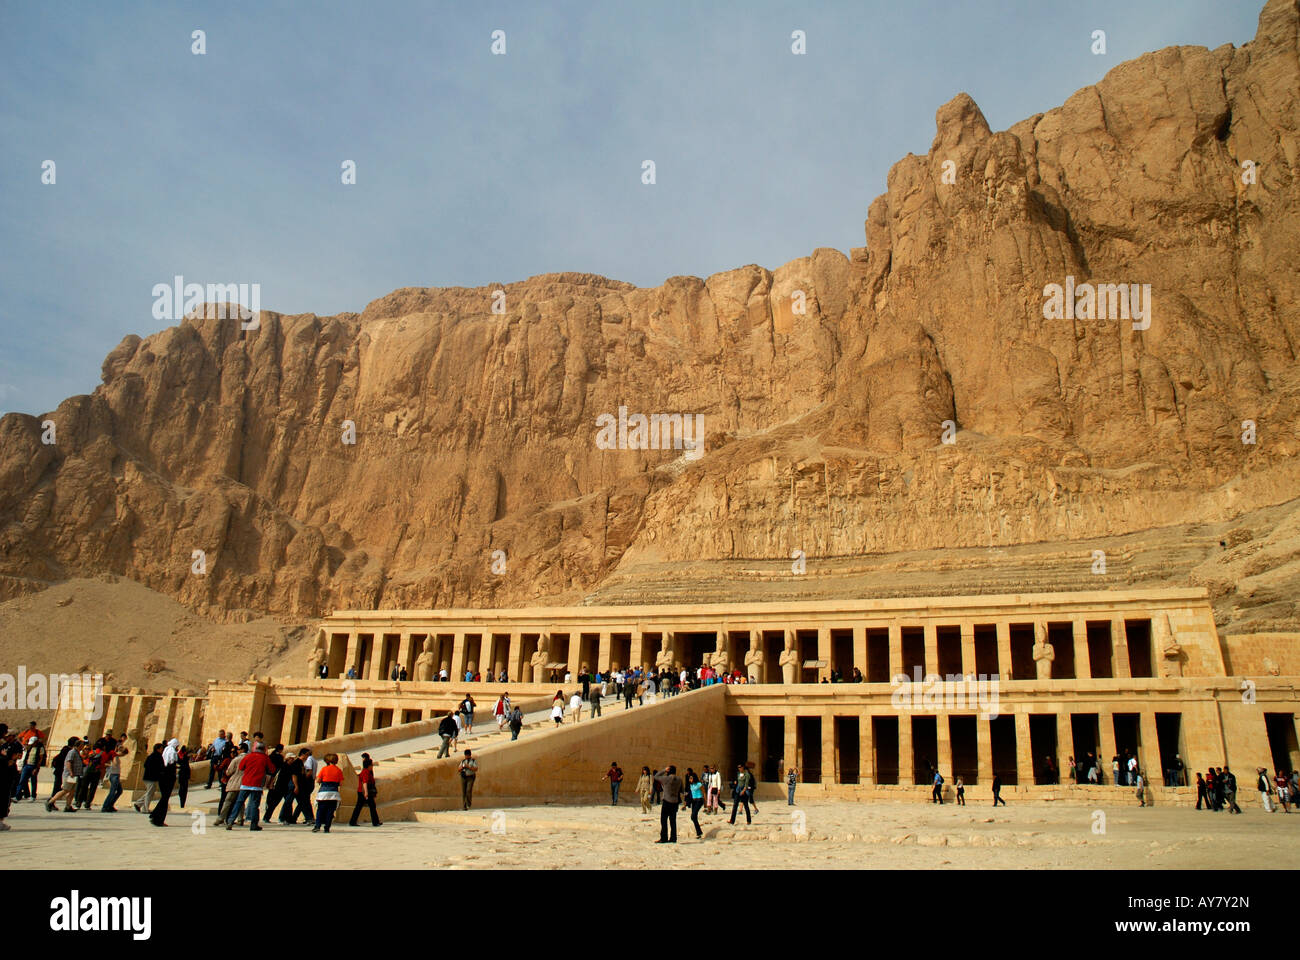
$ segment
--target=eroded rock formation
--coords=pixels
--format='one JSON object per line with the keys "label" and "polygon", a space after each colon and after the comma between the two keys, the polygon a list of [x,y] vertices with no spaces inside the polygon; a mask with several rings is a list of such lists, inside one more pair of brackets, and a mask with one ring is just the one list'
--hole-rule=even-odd
{"label": "eroded rock formation", "polygon": [[[1221,521],[1299,497],[1297,384],[1300,125],[1297,0],[1270,0],[1254,41],[1241,48],[1169,48],[1121,65],[1055,109],[995,133],[966,94],[940,107],[931,151],[899,160],[866,217],[866,245],[847,256],[824,248],[772,271],[751,265],[703,279],[675,276],[652,290],[576,272],[505,284],[506,314],[492,313],[494,289],[398,289],[358,315],[262,315],[260,329],[244,332],[236,321],[197,318],[146,338],[128,336],[104,361],[102,386],[59,405],[57,445],[42,445],[40,419],[11,413],[0,420],[0,596],[77,574],[121,573],[218,617],[243,608],[308,618],[333,608],[510,604],[581,598],[622,565],[859,554],[951,547],[992,547],[1114,536],[1166,525]],[[676,450],[600,450],[595,443],[597,415],[628,412],[703,414],[708,449],[697,461]],[[1081,283],[1151,284],[1150,328],[1119,319],[1044,319],[1045,285]],[[192,573],[193,550],[206,552],[207,574]],[[1242,443],[1244,420],[1255,422],[1257,443]],[[356,444],[343,443],[345,420],[355,423]]]}

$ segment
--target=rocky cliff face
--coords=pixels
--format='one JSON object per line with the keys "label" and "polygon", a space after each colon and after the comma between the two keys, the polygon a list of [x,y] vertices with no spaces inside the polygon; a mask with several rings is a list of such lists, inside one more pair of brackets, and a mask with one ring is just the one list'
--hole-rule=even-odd
{"label": "rocky cliff face", "polygon": [[[753,266],[644,289],[582,273],[547,275],[493,289],[400,289],[353,315],[263,315],[260,329],[243,332],[237,320],[193,319],[145,339],[129,335],[105,360],[101,387],[59,405],[56,445],[42,444],[40,418],[9,414],[0,420],[0,596],[76,575],[123,574],[218,617],[249,609],[307,618],[335,608],[513,604],[581,599],[618,570],[698,562],[823,557],[1095,539],[1164,526],[1225,520],[1300,497],[1299,342],[1300,2],[1269,0],[1254,41],[1239,49],[1169,48],[1122,65],[1060,107],[994,134],[966,94],[941,107],[930,153],[901,159],[866,217],[866,248],[819,251],[772,271]],[[601,449],[597,417],[626,413],[702,415],[705,450]],[[1084,284],[1150,285],[1145,321],[1121,318],[1118,292],[1101,294],[1102,319],[1086,305],[1046,318],[1046,287]],[[1275,566],[1295,559],[1289,547],[1267,554]],[[206,552],[206,574],[193,573],[193,550]],[[1256,443],[1242,443],[1244,420],[1255,422]],[[504,314],[493,313],[495,290],[505,290]]]}

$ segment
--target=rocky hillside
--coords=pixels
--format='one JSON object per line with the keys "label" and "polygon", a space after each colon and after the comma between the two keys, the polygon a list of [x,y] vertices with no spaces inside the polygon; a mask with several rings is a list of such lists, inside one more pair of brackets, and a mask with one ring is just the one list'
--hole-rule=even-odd
{"label": "rocky hillside", "polygon": [[[399,289],[358,315],[264,315],[259,329],[243,332],[236,320],[194,319],[149,337],[128,336],[104,361],[102,386],[59,405],[56,444],[43,445],[41,419],[11,413],[0,420],[0,597],[69,578],[110,573],[128,577],[220,619],[263,612],[304,619],[335,608],[574,602],[616,581],[618,597],[642,598],[629,571],[658,571],[647,583],[708,563],[789,562],[802,549],[810,569],[891,553],[1083,542],[1268,515],[1284,532],[1251,528],[1257,546],[1239,576],[1200,555],[1167,569],[1171,582],[1209,582],[1223,622],[1251,620],[1240,579],[1274,572],[1263,630],[1300,627],[1295,605],[1277,606],[1277,594],[1297,596],[1294,498],[1300,497],[1299,271],[1300,237],[1300,2],[1269,0],[1254,41],[1241,48],[1169,48],[1121,65],[1059,107],[995,133],[966,94],[940,107],[931,151],[899,160],[865,219],[866,246],[845,254],[824,248],[772,271],[751,265],[707,278],[675,277],[650,290],[577,272],[478,289]],[[705,450],[601,449],[598,417],[627,413],[701,415]],[[1118,298],[1054,311],[1044,290],[1064,285],[1149,284],[1144,330],[1119,314]],[[193,550],[205,551],[206,572],[193,573]],[[1255,423],[1255,443],[1242,443],[1244,420]]]}

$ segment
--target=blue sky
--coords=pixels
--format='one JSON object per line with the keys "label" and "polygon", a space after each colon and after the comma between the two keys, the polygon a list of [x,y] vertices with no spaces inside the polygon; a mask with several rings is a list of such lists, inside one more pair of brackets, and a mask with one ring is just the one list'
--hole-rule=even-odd
{"label": "blue sky", "polygon": [[[400,286],[477,286],[563,270],[593,272],[647,286],[679,274],[704,275],[750,263],[774,267],[821,247],[861,246],[866,212],[897,158],[929,149],[936,108],[962,90],[974,97],[995,130],[1057,105],[1122,61],[1173,44],[1240,45],[1252,39],[1261,5],[1233,0],[1091,0],[1087,5],[1041,2],[826,2],[502,3],[494,2],[89,4],[0,0],[0,411],[46,412],[66,396],[93,391],[104,356],[128,333],[147,335],[169,325],[152,317],[152,286],[180,274],[191,282],[260,282],[263,308],[290,313],[355,311]],[[1107,55],[1090,53],[1092,30],[1107,31]],[[342,161],[357,162],[357,184],[340,184]],[[506,55],[491,55],[491,33],[506,31]],[[806,31],[807,54],[792,55],[790,34]],[[644,159],[656,161],[657,184],[640,183]],[[195,29],[206,31],[206,55],[190,53]],[[44,160],[57,163],[57,183],[40,183]]]}

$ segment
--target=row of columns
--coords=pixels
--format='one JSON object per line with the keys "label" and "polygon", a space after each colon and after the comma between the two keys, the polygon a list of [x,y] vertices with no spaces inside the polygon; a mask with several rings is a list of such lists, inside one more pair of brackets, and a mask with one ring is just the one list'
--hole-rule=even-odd
{"label": "row of columns", "polygon": [[[820,717],[822,782],[841,783],[840,753],[836,748],[835,719],[853,716],[827,711],[784,716],[781,780],[789,767],[802,765],[791,760],[799,757],[798,722],[800,717]],[[874,717],[895,717],[898,721],[898,783],[911,783],[913,754],[911,714],[857,714],[859,734],[859,784],[876,783],[876,757],[872,721]],[[1150,764],[1151,783],[1161,771],[1155,712],[1139,711],[1139,762],[1145,775]],[[1034,782],[1034,759],[1028,713],[1015,713],[1016,765],[1018,782],[1022,785]],[[973,716],[960,713],[926,714],[936,718],[937,756],[932,758],[948,783],[953,781],[953,766],[950,717]],[[977,777],[981,785],[991,782],[993,775],[992,736],[987,718],[975,713]],[[1110,777],[1110,758],[1117,754],[1114,730],[1114,710],[1101,710],[1096,713],[1099,730],[1097,757],[1106,778]],[[1056,761],[1062,766],[1067,756],[1074,755],[1071,713],[1056,712],[1057,732]],[[748,759],[756,761],[762,756],[761,714],[746,714]]]}
{"label": "row of columns", "polygon": [[[436,678],[443,661],[448,662],[449,679],[455,683],[464,677],[471,637],[481,637],[476,665],[481,673],[497,672],[496,663],[503,663],[511,680],[519,681],[525,663],[523,638],[550,635],[545,633],[456,630],[443,635],[453,637],[450,657],[444,655],[441,641],[433,670]],[[389,650],[385,631],[353,631],[346,634],[346,651],[341,669],[330,671],[331,676],[344,675],[351,666],[361,679],[387,679],[393,661],[407,668],[414,680],[414,664],[424,638],[438,638],[438,632],[401,631],[394,656]],[[905,674],[902,633],[905,627],[917,626],[924,630],[924,673],[939,673],[939,627],[955,626],[961,629],[961,671],[964,676],[977,674],[975,621],[945,624],[936,620],[920,624],[888,623],[877,629],[888,629],[889,677]],[[570,637],[565,666],[575,676],[584,663],[600,672],[610,669],[614,635],[630,635],[628,662],[619,666],[648,664],[645,646],[646,632],[600,628],[553,633]],[[852,630],[853,664],[834,664],[847,676],[855,666],[867,675],[869,625],[840,628],[818,625],[818,659],[830,663],[833,657],[832,629]],[[1071,619],[1075,679],[1091,679],[1086,616]],[[1124,619],[1112,617],[1110,624],[1113,677],[1131,677]],[[1012,663],[1011,626],[1025,621],[1010,619],[995,622],[999,675],[1010,676]],[[759,627],[735,629],[723,625],[716,633],[748,634],[748,650],[769,631]],[[595,659],[582,657],[583,635],[599,636]],[[367,662],[361,663],[362,635],[372,637]],[[731,667],[746,672],[742,654],[732,650]],[[787,638],[799,630],[815,628],[783,627]],[[338,643],[342,635],[330,634],[330,643]],[[495,644],[504,644],[505,657],[500,656]],[[669,638],[672,631],[648,631]],[[829,668],[823,668],[822,675],[829,676]]]}

